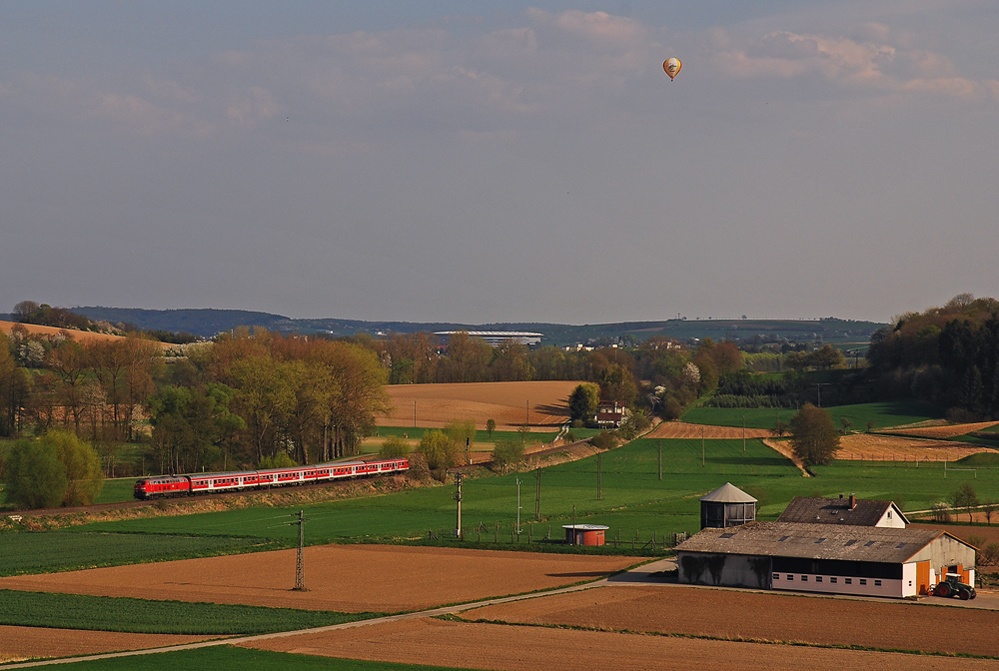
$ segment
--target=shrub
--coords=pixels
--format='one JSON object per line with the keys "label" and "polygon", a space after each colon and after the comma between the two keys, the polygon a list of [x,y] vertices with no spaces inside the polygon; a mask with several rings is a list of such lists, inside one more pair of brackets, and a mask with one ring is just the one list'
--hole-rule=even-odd
{"label": "shrub", "polygon": [[299,465],[285,452],[281,451],[271,457],[265,457],[260,460],[259,467],[261,469],[290,468]]}
{"label": "shrub", "polygon": [[501,471],[509,466],[523,461],[525,449],[523,442],[511,440],[501,440],[496,442],[493,452],[493,462]]}
{"label": "shrub", "polygon": [[604,450],[611,449],[617,446],[618,440],[614,434],[603,430],[602,432],[592,437],[589,442],[596,448]]}
{"label": "shrub", "polygon": [[55,446],[38,440],[18,440],[8,454],[4,471],[5,493],[7,501],[18,509],[55,508],[62,502],[68,488],[65,467],[59,460]]}
{"label": "shrub", "polygon": [[411,451],[411,447],[406,440],[398,436],[391,436],[383,442],[379,456],[390,459],[395,458],[407,457]]}

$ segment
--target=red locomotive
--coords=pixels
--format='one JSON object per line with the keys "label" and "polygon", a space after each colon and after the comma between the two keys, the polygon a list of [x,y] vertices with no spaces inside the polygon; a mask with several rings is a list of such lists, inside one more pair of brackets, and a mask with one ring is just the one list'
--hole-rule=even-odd
{"label": "red locomotive", "polygon": [[407,471],[409,467],[408,459],[398,458],[385,460],[327,463],[296,467],[219,473],[208,473],[185,475],[168,475],[138,479],[134,486],[134,497],[140,500],[163,497],[189,496],[207,493],[248,490],[337,480]]}

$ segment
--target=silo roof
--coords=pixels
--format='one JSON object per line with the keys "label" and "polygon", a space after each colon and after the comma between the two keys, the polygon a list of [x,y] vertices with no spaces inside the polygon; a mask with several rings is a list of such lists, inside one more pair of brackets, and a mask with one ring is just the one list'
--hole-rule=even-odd
{"label": "silo roof", "polygon": [[725,484],[701,498],[700,501],[704,501],[722,503],[754,503],[758,500],[730,483]]}

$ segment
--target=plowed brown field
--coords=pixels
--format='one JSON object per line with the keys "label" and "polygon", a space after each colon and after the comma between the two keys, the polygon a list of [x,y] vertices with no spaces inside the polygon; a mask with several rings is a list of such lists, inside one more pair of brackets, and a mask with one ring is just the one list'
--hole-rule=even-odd
{"label": "plowed brown field", "polygon": [[445,384],[393,385],[386,387],[394,407],[391,411],[377,420],[380,425],[414,427],[414,403],[416,427],[439,428],[454,420],[474,420],[478,429],[484,430],[488,419],[494,419],[499,430],[513,430],[527,422],[533,427],[555,427],[565,423],[568,418],[568,396],[580,382],[566,381],[534,381],[526,382],[465,383]]}
{"label": "plowed brown field", "polygon": [[874,434],[850,434],[840,438],[841,449],[836,455],[837,459],[880,461],[953,461],[972,454],[989,451],[989,448],[973,444],[914,437]]}
{"label": "plowed brown field", "polygon": [[[310,655],[369,660],[388,663],[405,663],[507,671],[536,671],[540,669],[571,669],[575,671],[735,671],[828,671],[832,669],[868,669],[882,671],[976,671],[995,668],[995,660],[961,659],[835,649],[693,639],[610,632],[451,622],[423,618],[323,633],[277,638],[245,645],[249,647]],[[712,614],[715,619],[730,617],[725,609]],[[815,625],[833,626],[823,619]],[[760,618],[758,611],[749,617]]]}
{"label": "plowed brown field", "polygon": [[0,626],[0,663],[43,657],[61,657],[92,654],[115,651],[132,650],[183,644],[207,639],[203,636],[192,636],[125,633],[9,626]]}
{"label": "plowed brown field", "polygon": [[[702,432],[705,439],[742,439],[744,430],[740,427],[732,427],[694,424],[676,421],[662,423],[645,437],[652,438],[702,438]],[[766,438],[773,435],[771,430],[746,428],[745,433],[746,438]]]}
{"label": "plowed brown field", "polygon": [[393,612],[426,609],[435,606],[539,590],[572,584],[612,573],[642,561],[633,557],[568,555],[393,546],[337,545],[305,548],[306,592],[291,591],[295,579],[296,551],[291,550],[145,564],[50,574],[0,578],[0,589],[9,589],[198,602],[208,602],[351,612]]}
{"label": "plowed brown field", "polygon": [[[70,338],[79,342],[84,342],[96,340],[104,341],[111,340],[121,340],[123,336],[75,330],[76,329],[62,329],[53,327],[19,323],[0,320],[0,331],[8,335],[14,326],[23,326],[31,335],[55,336],[65,332]],[[169,347],[169,343],[160,343],[165,348]]]}
{"label": "plowed brown field", "polygon": [[999,638],[982,634],[999,630],[999,611],[929,606],[909,603],[822,598],[673,586],[609,586],[589,590],[474,609],[461,614],[464,619],[482,619],[512,623],[575,626],[617,631],[651,632],[732,639],[794,642],[826,646],[855,646],[943,653],[999,656]]}

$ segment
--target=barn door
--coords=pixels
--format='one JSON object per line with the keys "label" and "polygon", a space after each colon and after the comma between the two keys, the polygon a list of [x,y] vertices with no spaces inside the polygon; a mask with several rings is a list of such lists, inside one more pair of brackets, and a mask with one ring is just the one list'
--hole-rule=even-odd
{"label": "barn door", "polygon": [[917,580],[916,593],[920,595],[927,595],[931,587],[930,582],[930,560],[917,562],[916,573]]}

